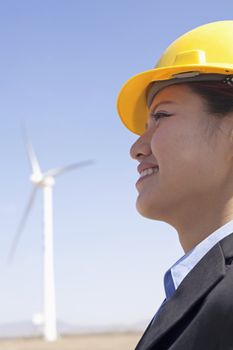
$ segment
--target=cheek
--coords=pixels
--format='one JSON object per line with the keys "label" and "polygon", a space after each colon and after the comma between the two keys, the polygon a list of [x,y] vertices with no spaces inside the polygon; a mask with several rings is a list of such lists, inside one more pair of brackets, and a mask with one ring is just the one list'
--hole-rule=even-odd
{"label": "cheek", "polygon": [[180,128],[175,127],[171,128],[169,124],[169,129],[165,127],[157,130],[153,135],[151,139],[151,151],[161,167],[161,170],[166,167],[168,170],[171,166],[172,170],[177,163],[178,168],[179,167],[186,164],[192,160],[193,162],[200,151],[199,146],[200,142],[198,133],[195,135],[190,129],[183,131],[181,126]]}
{"label": "cheek", "polygon": [[209,177],[210,172],[214,170],[213,161],[214,153],[210,151],[208,145],[199,132],[194,130],[190,127],[185,129],[185,132],[180,129],[175,128],[167,130],[161,128],[158,132],[154,134],[151,140],[151,150],[160,167],[160,178],[161,182],[166,181],[166,184],[170,184],[175,189],[180,189],[181,185],[190,185],[194,182],[198,187],[200,182],[202,182]]}

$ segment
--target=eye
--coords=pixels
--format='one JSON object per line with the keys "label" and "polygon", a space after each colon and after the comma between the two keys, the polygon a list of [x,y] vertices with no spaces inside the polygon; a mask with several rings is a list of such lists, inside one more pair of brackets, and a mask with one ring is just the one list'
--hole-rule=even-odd
{"label": "eye", "polygon": [[150,114],[151,118],[155,120],[156,121],[164,117],[168,117],[172,115],[173,114],[168,114],[170,113],[159,111],[161,112],[151,112]]}

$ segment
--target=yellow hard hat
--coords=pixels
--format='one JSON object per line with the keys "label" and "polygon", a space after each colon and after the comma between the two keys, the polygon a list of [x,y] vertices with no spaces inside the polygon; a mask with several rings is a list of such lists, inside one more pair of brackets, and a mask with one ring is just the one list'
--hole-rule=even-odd
{"label": "yellow hard hat", "polygon": [[127,128],[136,134],[140,135],[145,132],[145,125],[148,115],[149,110],[147,101],[148,87],[153,84],[156,92],[168,85],[179,83],[185,81],[202,80],[217,80],[222,79],[227,75],[233,74],[233,20],[220,21],[209,23],[196,28],[184,34],[177,39],[165,50],[154,69],[147,70],[129,79],[123,86],[118,96],[117,103],[118,112],[122,121]]}

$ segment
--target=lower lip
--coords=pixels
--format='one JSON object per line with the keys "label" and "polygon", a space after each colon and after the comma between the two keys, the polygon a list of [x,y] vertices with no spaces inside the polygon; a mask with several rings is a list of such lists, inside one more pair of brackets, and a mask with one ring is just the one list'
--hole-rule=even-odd
{"label": "lower lip", "polygon": [[136,187],[137,185],[137,184],[141,183],[143,180],[153,176],[153,175],[157,175],[159,171],[158,169],[158,171],[153,173],[149,175],[146,175],[141,178],[140,177],[136,183]]}

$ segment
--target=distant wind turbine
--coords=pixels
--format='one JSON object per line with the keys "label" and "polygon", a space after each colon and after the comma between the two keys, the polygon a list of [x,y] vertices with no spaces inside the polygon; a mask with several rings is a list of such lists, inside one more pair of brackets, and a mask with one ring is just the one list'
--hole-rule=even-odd
{"label": "distant wind turbine", "polygon": [[53,209],[52,192],[55,182],[54,178],[69,171],[75,170],[81,167],[89,165],[93,163],[93,160],[89,160],[69,165],[64,167],[53,169],[43,173],[40,166],[34,150],[31,143],[26,136],[26,147],[29,160],[32,169],[32,173],[30,179],[33,184],[33,187],[29,199],[14,237],[7,259],[8,264],[11,262],[18,244],[26,222],[35,199],[37,190],[39,187],[43,189],[43,222],[44,226],[43,263],[43,274],[44,304],[43,317],[44,339],[47,341],[54,341],[58,338],[56,323],[56,308],[55,297],[54,274],[53,240]]}

